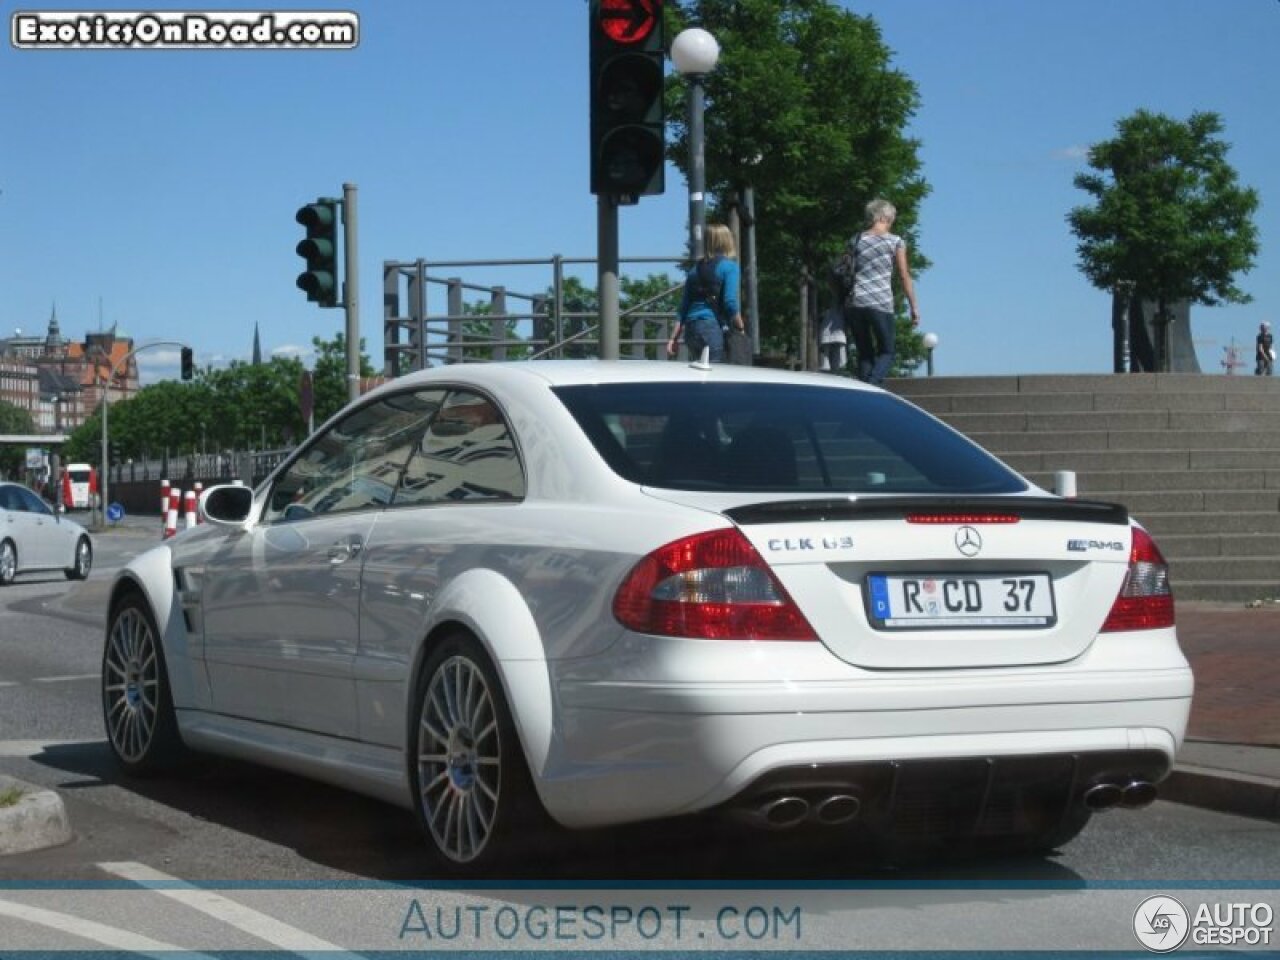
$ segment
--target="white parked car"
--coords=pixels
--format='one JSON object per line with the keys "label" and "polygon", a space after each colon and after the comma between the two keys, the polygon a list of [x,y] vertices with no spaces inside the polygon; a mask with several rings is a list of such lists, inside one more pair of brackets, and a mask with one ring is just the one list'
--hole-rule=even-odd
{"label": "white parked car", "polygon": [[457,874],[495,870],[543,811],[564,827],[590,827],[716,810],[771,828],[854,829],[895,836],[1012,838],[1044,850],[1075,836],[1095,810],[1150,804],[1184,737],[1194,681],[1177,643],[1167,567],[1152,539],[1116,505],[1061,499],[1035,487],[947,426],[894,395],[841,378],[737,367],[638,362],[543,361],[440,367],[381,386],[327,423],[258,488],[216,486],[200,500],[208,520],[135,559],[116,579],[110,599],[101,691],[110,746],[128,772],[152,773],[194,750],[237,755],[371,794],[416,810],[438,867]]}
{"label": "white parked car", "polygon": [[84,579],[88,577],[92,564],[93,553],[90,535],[84,527],[59,514],[35,492],[20,484],[0,481],[0,586],[10,585],[17,575],[34,572],[62,570],[68,579]]}

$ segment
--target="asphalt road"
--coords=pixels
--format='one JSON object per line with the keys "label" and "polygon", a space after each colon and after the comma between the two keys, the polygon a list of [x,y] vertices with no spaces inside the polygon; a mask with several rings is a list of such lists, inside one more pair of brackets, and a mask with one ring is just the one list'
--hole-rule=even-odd
{"label": "asphalt road", "polygon": [[[98,537],[95,570],[86,584],[70,584],[60,576],[24,577],[0,593],[0,772],[59,791],[67,806],[76,837],[69,845],[0,859],[0,879],[19,882],[103,880],[114,876],[103,864],[136,863],[190,881],[408,881],[429,879],[416,824],[408,812],[308,781],[230,761],[210,759],[184,778],[144,782],[123,780],[111,760],[101,729],[97,681],[102,639],[100,615],[56,611],[52,605],[69,590],[83,591],[82,600],[104,595],[114,568],[153,542],[149,536],[121,535]],[[1197,884],[1280,883],[1280,823],[1244,819],[1161,801],[1144,811],[1119,811],[1097,816],[1082,835],[1053,857],[891,860],[838,834],[758,833],[698,819],[581,834],[545,837],[520,876],[527,881],[892,881],[913,880],[1041,882],[1056,884],[1183,881]]]}

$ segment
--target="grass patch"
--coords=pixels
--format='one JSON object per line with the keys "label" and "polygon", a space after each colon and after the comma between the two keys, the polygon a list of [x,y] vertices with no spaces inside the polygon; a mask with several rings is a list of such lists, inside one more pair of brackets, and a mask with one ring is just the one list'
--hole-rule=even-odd
{"label": "grass patch", "polygon": [[18,803],[24,795],[24,791],[19,786],[12,786],[0,791],[0,808],[12,807]]}

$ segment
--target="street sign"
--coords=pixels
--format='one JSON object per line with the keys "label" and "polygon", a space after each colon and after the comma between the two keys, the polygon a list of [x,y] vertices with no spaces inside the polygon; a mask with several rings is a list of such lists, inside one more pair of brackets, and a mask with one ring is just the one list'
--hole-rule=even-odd
{"label": "street sign", "polygon": [[107,507],[106,514],[106,519],[112,523],[118,523],[125,515],[125,511],[122,505],[117,502],[113,502]]}
{"label": "street sign", "polygon": [[30,470],[40,470],[46,463],[44,448],[26,448],[26,468]]}

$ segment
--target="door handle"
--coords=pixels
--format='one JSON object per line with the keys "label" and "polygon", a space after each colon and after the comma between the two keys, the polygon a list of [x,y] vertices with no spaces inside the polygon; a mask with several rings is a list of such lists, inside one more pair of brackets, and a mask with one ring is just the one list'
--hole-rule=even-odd
{"label": "door handle", "polygon": [[327,552],[327,557],[331,564],[338,565],[356,556],[361,552],[363,545],[361,540],[356,537],[349,540],[341,540],[334,543]]}

